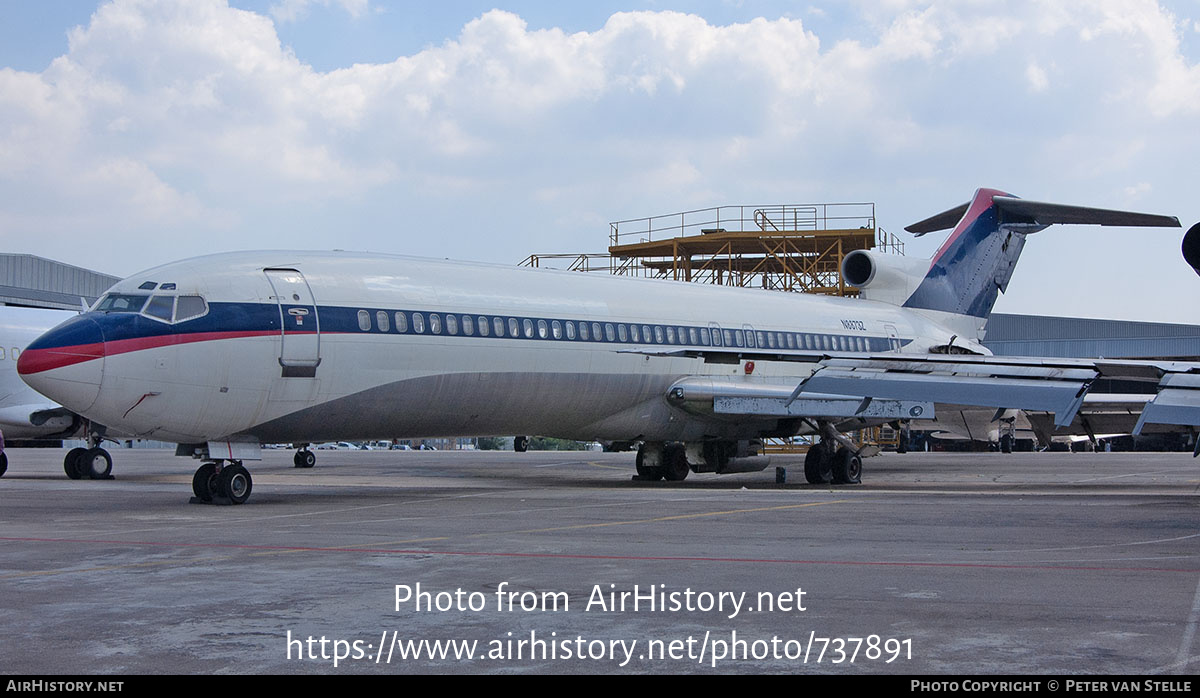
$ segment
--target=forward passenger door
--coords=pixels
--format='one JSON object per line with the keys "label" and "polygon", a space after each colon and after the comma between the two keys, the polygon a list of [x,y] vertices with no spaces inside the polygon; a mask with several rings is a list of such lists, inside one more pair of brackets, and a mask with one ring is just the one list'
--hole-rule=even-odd
{"label": "forward passenger door", "polygon": [[286,378],[303,377],[315,377],[317,367],[320,363],[320,323],[316,304],[310,287],[300,270],[284,268],[268,268],[264,270],[273,290],[273,296],[279,307],[281,327],[281,345],[279,361],[282,368],[282,376]]}

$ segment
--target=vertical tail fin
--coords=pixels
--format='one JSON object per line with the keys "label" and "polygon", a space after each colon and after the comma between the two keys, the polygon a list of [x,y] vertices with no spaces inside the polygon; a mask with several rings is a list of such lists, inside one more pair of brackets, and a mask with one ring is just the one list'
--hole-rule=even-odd
{"label": "vertical tail fin", "polygon": [[1175,217],[1022,200],[995,189],[978,189],[970,202],[907,227],[908,231],[921,235],[953,226],[953,230],[931,259],[928,270],[916,289],[902,305],[906,307],[931,310],[984,319],[990,314],[999,293],[1006,289],[1025,242],[1025,236],[1057,223],[1092,224],[1116,226],[1180,227]]}
{"label": "vertical tail fin", "polygon": [[1024,235],[1001,231],[1001,214],[993,199],[998,196],[1012,198],[1007,193],[992,189],[978,189],[970,203],[908,227],[919,235],[941,229],[956,213],[960,216],[951,233],[934,254],[924,279],[905,303],[905,307],[928,309],[982,318],[989,315],[999,292],[1005,290],[1024,243]]}

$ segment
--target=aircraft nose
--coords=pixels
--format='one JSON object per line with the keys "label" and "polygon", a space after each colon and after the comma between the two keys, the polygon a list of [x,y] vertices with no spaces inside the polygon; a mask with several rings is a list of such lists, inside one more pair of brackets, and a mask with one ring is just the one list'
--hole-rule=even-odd
{"label": "aircraft nose", "polygon": [[35,390],[74,412],[82,412],[90,408],[98,397],[103,375],[105,349],[104,336],[100,324],[87,315],[81,315],[65,322],[48,331],[25,348],[18,357],[17,370],[22,379]]}

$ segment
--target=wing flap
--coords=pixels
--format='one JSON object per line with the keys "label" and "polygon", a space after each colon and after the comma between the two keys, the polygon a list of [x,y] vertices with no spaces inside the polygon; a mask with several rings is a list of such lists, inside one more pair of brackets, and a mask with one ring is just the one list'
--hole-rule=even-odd
{"label": "wing flap", "polygon": [[1140,434],[1146,423],[1200,426],[1200,375],[1172,373],[1164,376],[1159,385],[1159,391],[1146,405],[1133,431],[1135,435]]}
{"label": "wing flap", "polygon": [[875,399],[856,396],[815,393],[806,394],[803,399],[791,399],[795,389],[789,384],[727,380],[697,377],[679,380],[668,390],[668,399],[678,406],[726,416],[765,417],[854,418],[887,421],[899,419],[934,419],[934,404],[926,401]]}
{"label": "wing flap", "polygon": [[931,374],[923,372],[886,371],[827,368],[819,370],[799,385],[794,393],[797,397],[809,391],[877,398],[922,401],[983,407],[1026,409],[1054,412],[1056,424],[1065,425],[1071,422],[1078,410],[1095,374],[1088,377],[1058,378],[1053,368],[1039,377],[1032,377],[1034,367],[1023,367],[1031,371],[1020,371],[1018,376],[967,374]]}
{"label": "wing flap", "polygon": [[714,410],[717,414],[820,418],[855,418],[887,421],[901,419],[932,419],[936,417],[934,404],[928,401],[898,400],[832,396],[821,398],[805,398],[793,400],[782,397],[734,397],[716,396],[714,400]]}

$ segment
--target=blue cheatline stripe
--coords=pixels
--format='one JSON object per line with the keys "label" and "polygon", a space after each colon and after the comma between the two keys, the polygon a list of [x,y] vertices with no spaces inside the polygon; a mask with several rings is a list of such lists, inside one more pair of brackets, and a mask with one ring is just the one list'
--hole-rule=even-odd
{"label": "blue cheatline stripe", "polygon": [[[329,306],[284,305],[288,334],[315,332],[318,326],[322,334],[378,334],[506,340],[521,340],[712,349],[722,350],[837,351],[886,352],[892,348],[888,337],[768,330],[751,330],[695,325],[665,325],[660,323],[581,320],[481,313],[448,313],[437,311]],[[280,331],[280,307],[270,303],[232,303],[212,302],[206,315],[171,325],[136,313],[89,313],[73,318],[28,346],[32,349],[66,347],[143,338],[212,333],[266,333]],[[288,310],[304,309],[300,323]],[[497,334],[494,321],[501,320],[502,332]],[[485,319],[487,333],[480,330],[480,319]],[[387,318],[386,330],[380,322],[381,312]],[[720,345],[713,342],[714,332],[719,335]],[[900,347],[913,340],[899,339]],[[464,318],[470,318],[470,335]]]}

